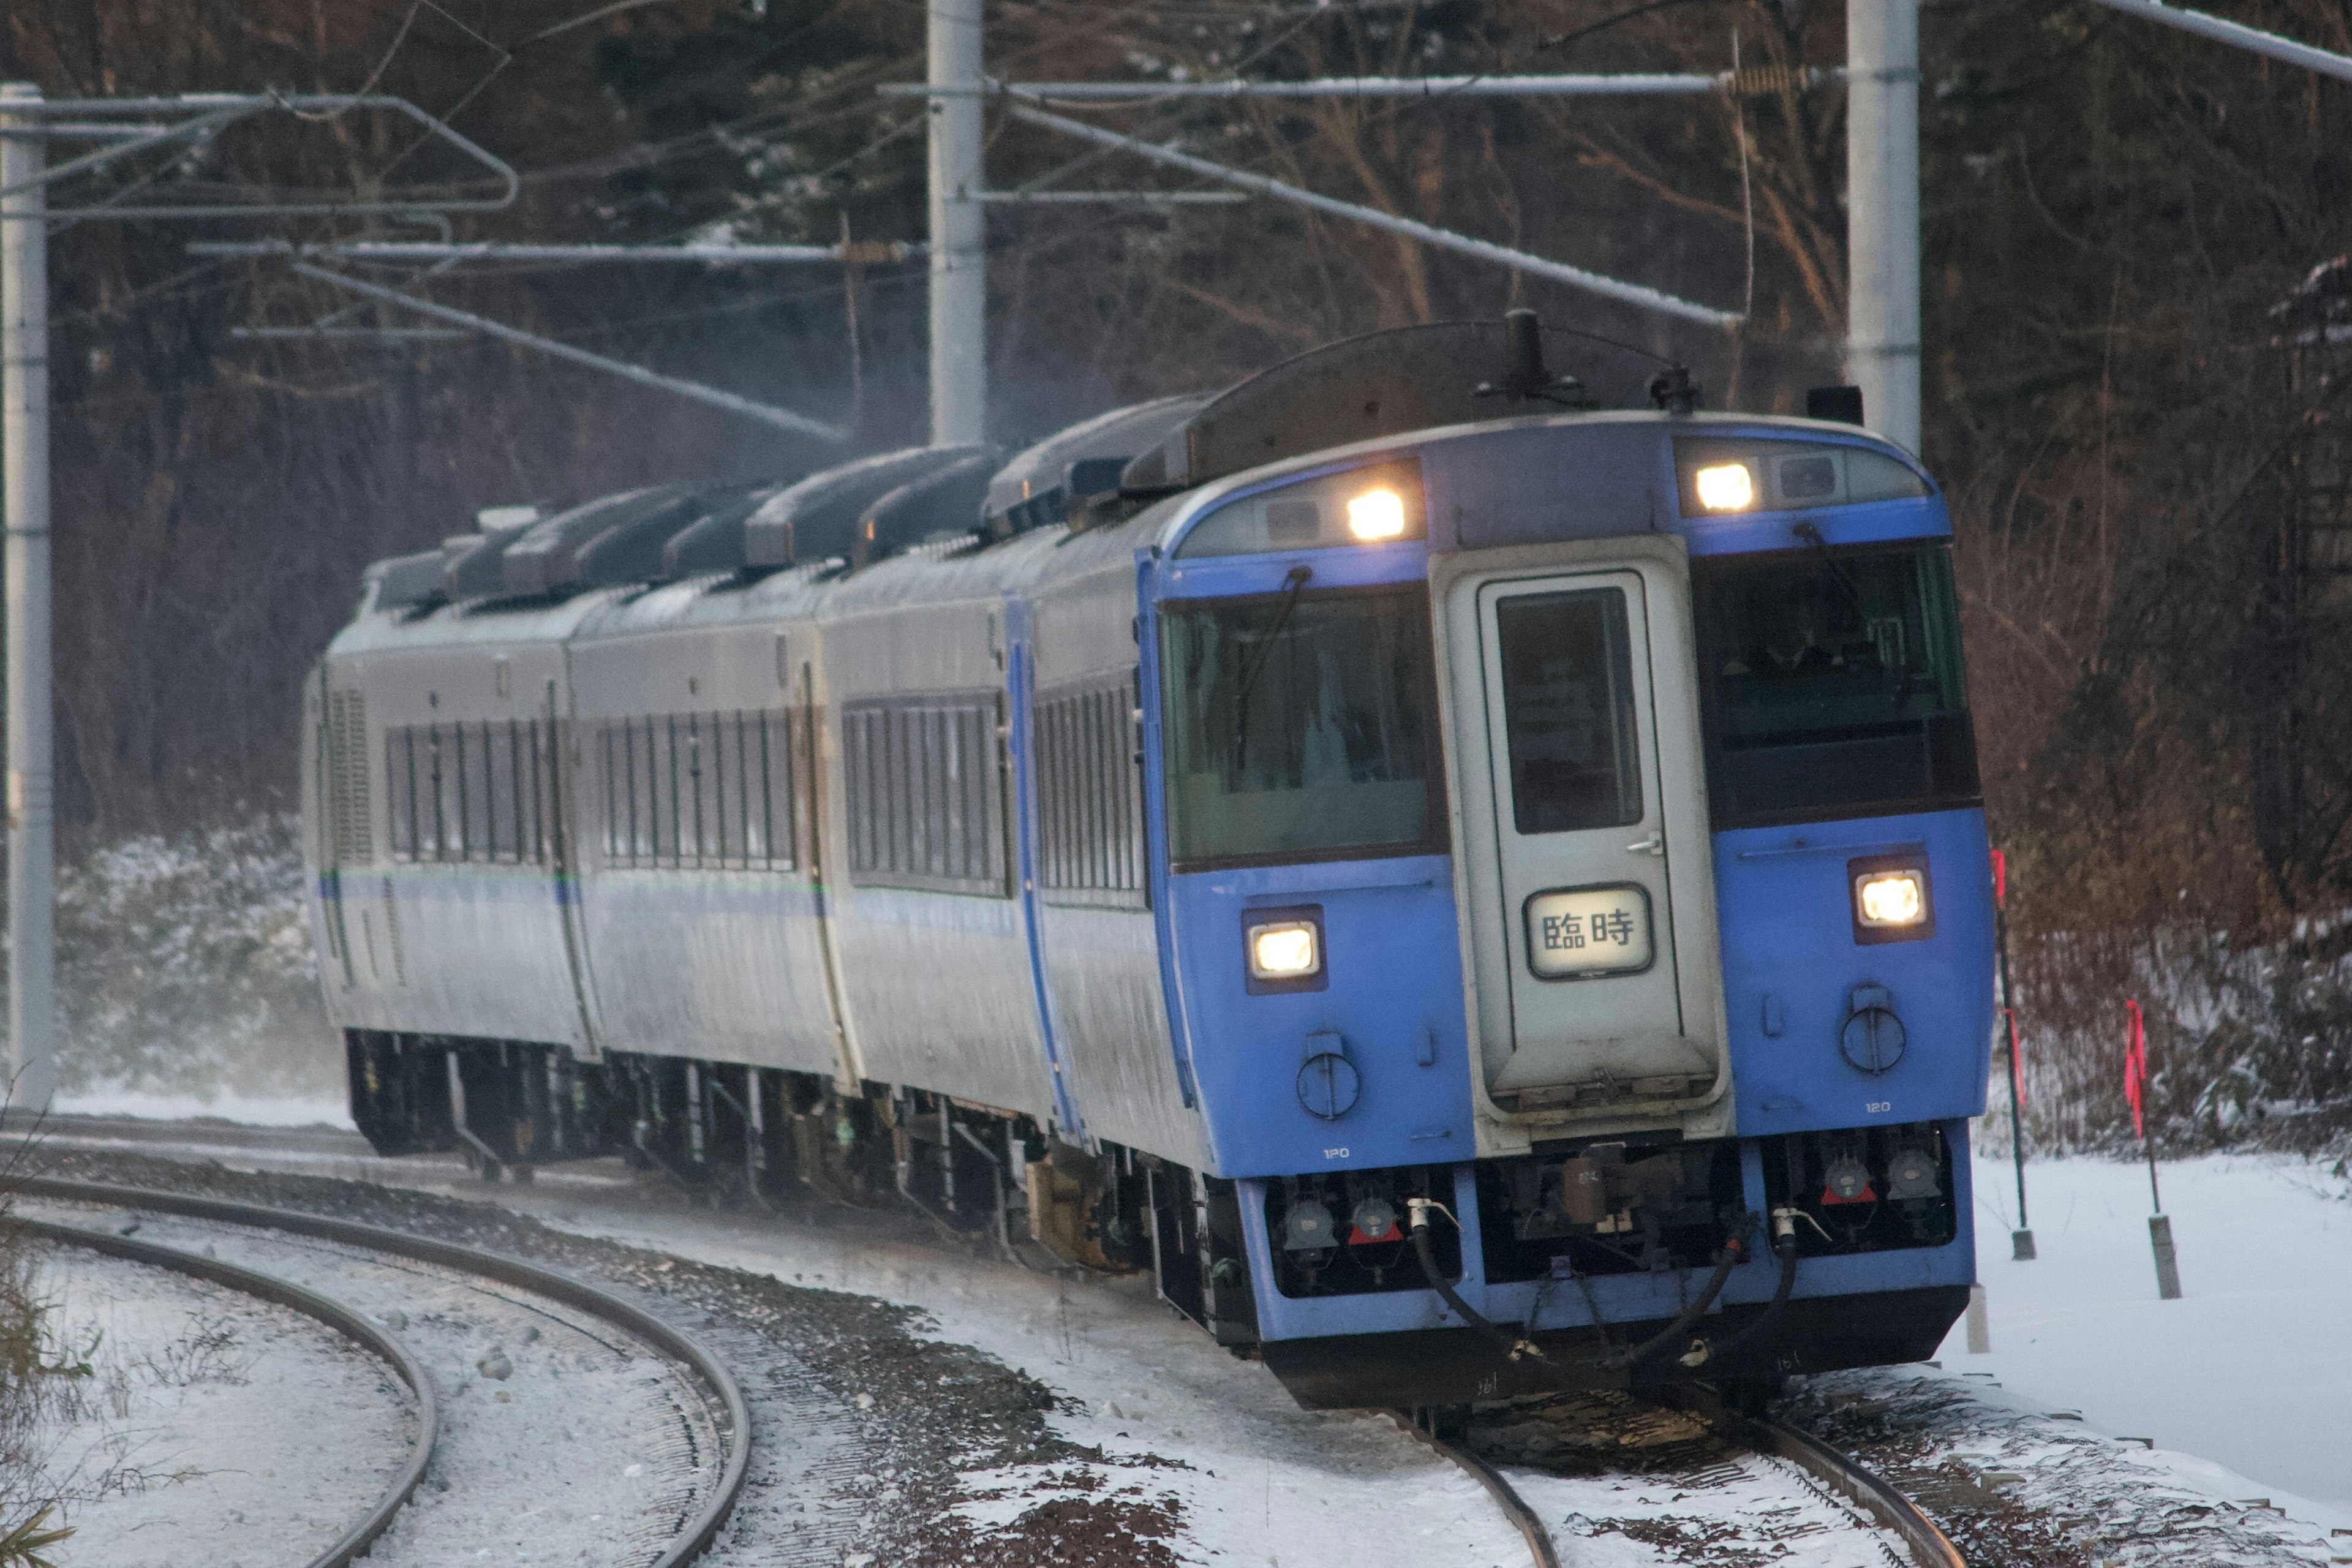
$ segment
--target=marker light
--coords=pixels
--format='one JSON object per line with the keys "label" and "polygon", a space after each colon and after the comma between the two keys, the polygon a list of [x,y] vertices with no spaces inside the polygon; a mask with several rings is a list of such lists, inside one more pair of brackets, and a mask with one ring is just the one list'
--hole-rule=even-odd
{"label": "marker light", "polygon": [[1855,879],[1855,897],[1861,924],[1867,928],[1880,929],[1909,927],[1922,922],[1927,912],[1923,877],[1916,869],[1866,873]]}
{"label": "marker light", "polygon": [[1322,966],[1315,924],[1306,921],[1286,921],[1251,927],[1246,934],[1251,977],[1262,981],[1300,980],[1315,974]]}
{"label": "marker light", "polygon": [[1379,542],[1401,538],[1406,531],[1406,513],[1403,500],[1395,490],[1384,488],[1370,489],[1347,501],[1348,527],[1352,537],[1360,542]]}
{"label": "marker light", "polygon": [[1699,468],[1692,476],[1696,495],[1702,507],[1710,511],[1735,511],[1748,510],[1755,501],[1754,478],[1747,464],[1735,462]]}

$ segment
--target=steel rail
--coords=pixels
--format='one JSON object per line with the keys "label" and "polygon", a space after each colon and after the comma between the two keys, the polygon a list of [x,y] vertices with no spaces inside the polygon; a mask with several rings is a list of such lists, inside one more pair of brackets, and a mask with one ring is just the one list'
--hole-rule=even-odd
{"label": "steel rail", "polygon": [[735,1377],[697,1338],[623,1298],[581,1280],[509,1256],[354,1221],[205,1196],[44,1176],[12,1176],[10,1185],[20,1195],[100,1205],[278,1231],[394,1255],[485,1278],[555,1300],[620,1327],[690,1368],[721,1401],[733,1438],[718,1485],[670,1546],[648,1568],[682,1568],[709,1547],[738,1501],[747,1476],[751,1430],[748,1405]]}
{"label": "steel rail", "polygon": [[354,1309],[287,1279],[234,1264],[117,1235],[53,1222],[19,1218],[12,1222],[26,1233],[53,1242],[203,1279],[303,1314],[369,1350],[388,1363],[416,1397],[419,1430],[408,1460],[362,1518],[307,1564],[307,1568],[346,1568],[366,1555],[420,1484],[432,1458],[439,1429],[438,1403],[425,1369],[406,1346]]}
{"label": "steel rail", "polygon": [[1528,1544],[1535,1568],[1561,1568],[1557,1547],[1541,1519],[1498,1470],[1470,1450],[1435,1436],[1417,1424],[1407,1411],[1394,1410],[1388,1413],[1408,1434],[1470,1475],[1496,1502]]}
{"label": "steel rail", "polygon": [[1864,1466],[1800,1427],[1767,1417],[1748,1417],[1731,1409],[1711,1391],[1698,1385],[1676,1385],[1650,1392],[1649,1397],[1699,1415],[1729,1438],[1761,1452],[1789,1460],[1856,1505],[1902,1540],[1918,1568],[1967,1568],[1966,1559],[1956,1545],[1911,1499]]}
{"label": "steel rail", "polygon": [[1911,1500],[1876,1474],[1804,1430],[1778,1421],[1732,1418],[1731,1428],[1764,1450],[1794,1463],[1853,1502],[1904,1542],[1919,1568],[1967,1568],[1966,1560],[1955,1543]]}

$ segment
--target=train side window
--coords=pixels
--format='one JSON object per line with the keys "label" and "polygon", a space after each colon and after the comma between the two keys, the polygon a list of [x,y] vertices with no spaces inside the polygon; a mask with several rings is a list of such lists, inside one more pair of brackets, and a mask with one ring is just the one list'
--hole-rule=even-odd
{"label": "train side window", "polygon": [[703,837],[706,821],[710,772],[704,765],[700,716],[690,713],[671,718],[670,728],[676,773],[678,781],[677,865],[692,868],[704,863],[708,847]]}
{"label": "train side window", "polygon": [[1039,817],[1039,882],[1048,902],[1141,908],[1149,904],[1143,850],[1144,826],[1137,755],[1140,743],[1137,676],[1131,671],[1109,683],[1098,679],[1045,693],[1037,702],[1034,729]]}
{"label": "train side window", "polygon": [[628,865],[628,856],[621,843],[621,727],[605,719],[597,728],[597,747],[604,763],[604,865]]}
{"label": "train side window", "polygon": [[521,858],[520,819],[521,803],[518,786],[519,773],[516,764],[519,737],[517,721],[510,719],[502,722],[492,721],[486,726],[488,756],[489,858],[507,863],[518,863]]}
{"label": "train side window", "polygon": [[518,779],[522,803],[520,823],[523,858],[543,865],[549,858],[544,793],[543,739],[539,720],[523,721],[520,748],[517,762]]}
{"label": "train side window", "polygon": [[789,869],[798,864],[794,788],[800,775],[795,737],[803,731],[785,710],[769,712],[761,725],[765,788],[759,813],[768,865]]}
{"label": "train side window", "polygon": [[879,715],[858,711],[844,713],[844,776],[851,879],[861,880],[877,868],[879,861],[876,838],[876,771],[873,765],[872,744]]}
{"label": "train side window", "polygon": [[743,763],[744,786],[738,795],[743,816],[742,838],[747,864],[757,867],[773,864],[772,767],[775,764],[770,751],[770,726],[765,714],[756,719],[739,711],[736,716],[739,754]]}
{"label": "train side window", "polygon": [[432,805],[429,858],[439,862],[456,858],[461,844],[460,830],[462,819],[458,812],[456,759],[438,724],[425,727],[425,736],[430,761],[429,772]]}
{"label": "train side window", "polygon": [[634,864],[648,868],[658,865],[658,820],[662,796],[659,772],[658,720],[649,717],[631,728],[631,770],[633,789],[632,836]]}
{"label": "train side window", "polygon": [[461,787],[465,795],[466,859],[485,862],[496,858],[491,823],[494,792],[489,765],[489,722],[457,725],[461,756]]}
{"label": "train side window", "polygon": [[[842,719],[851,880],[862,884],[1000,896],[1008,894],[1002,773],[998,764],[996,694],[977,698],[932,698],[859,702],[846,707]],[[778,797],[779,814],[788,820],[789,796]]]}
{"label": "train side window", "polygon": [[416,825],[415,812],[414,758],[414,730],[404,727],[385,730],[386,773],[386,793],[392,855],[397,860],[414,860],[416,857]]}

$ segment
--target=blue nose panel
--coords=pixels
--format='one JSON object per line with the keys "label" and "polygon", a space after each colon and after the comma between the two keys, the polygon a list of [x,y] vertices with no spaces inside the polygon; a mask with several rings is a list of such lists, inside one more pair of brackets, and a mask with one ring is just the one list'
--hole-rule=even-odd
{"label": "blue nose panel", "polygon": [[[1992,1025],[1992,916],[1987,838],[1980,811],[1963,810],[1716,834],[1716,874],[1739,1133],[1750,1136],[1972,1116],[1983,1111]],[[1916,852],[1925,858],[1933,906],[1933,934],[1916,942],[1857,941],[1849,862]]]}
{"label": "blue nose panel", "polygon": [[[1170,878],[1167,895],[1192,1065],[1217,1174],[1242,1177],[1462,1162],[1473,1157],[1473,1131],[1459,942],[1449,858],[1416,857],[1206,872]],[[1243,939],[1250,910],[1293,910],[1319,908],[1328,984],[1252,994]]]}

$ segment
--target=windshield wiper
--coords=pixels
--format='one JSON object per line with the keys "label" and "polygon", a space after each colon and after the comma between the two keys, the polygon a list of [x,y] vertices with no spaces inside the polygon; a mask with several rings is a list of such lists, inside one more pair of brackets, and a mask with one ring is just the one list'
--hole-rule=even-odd
{"label": "windshield wiper", "polygon": [[1797,538],[1817,550],[1860,618],[1866,624],[1869,617],[1858,588],[1845,570],[1839,557],[1827,542],[1816,524],[1810,521],[1801,521],[1791,531]]}
{"label": "windshield wiper", "polygon": [[1303,589],[1311,577],[1311,569],[1303,564],[1292,567],[1286,576],[1286,592],[1257,657],[1243,674],[1236,702],[1234,764],[1237,771],[1245,762],[1248,741],[1247,720],[1250,698],[1255,684],[1268,664]]}

